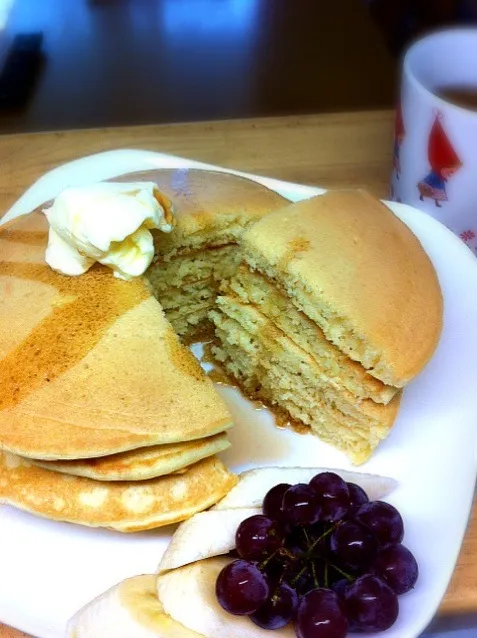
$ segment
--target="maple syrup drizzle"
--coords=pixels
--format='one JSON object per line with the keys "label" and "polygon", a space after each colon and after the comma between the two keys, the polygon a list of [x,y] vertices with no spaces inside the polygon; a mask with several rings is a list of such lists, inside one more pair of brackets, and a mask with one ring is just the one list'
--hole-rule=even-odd
{"label": "maple syrup drizzle", "polygon": [[236,379],[219,364],[212,353],[213,341],[204,344],[204,355],[200,361],[212,364],[213,368],[207,373],[208,377],[216,384],[222,386],[236,388],[242,393],[252,405],[253,408],[258,411],[267,410],[273,415],[275,424],[278,429],[290,429],[296,433],[301,434],[306,434],[310,432],[310,428],[306,425],[292,418],[286,410],[267,401],[256,392],[253,393],[249,391]]}
{"label": "maple syrup drizzle", "polygon": [[[114,278],[106,267],[96,265],[80,277],[67,277],[54,272],[47,264],[2,261],[0,265],[0,275],[48,284],[57,290],[58,298],[51,308],[49,315],[39,322],[26,338],[0,361],[0,410],[14,406],[36,389],[51,381],[71,368],[92,350],[111,325],[124,314],[151,296],[146,287],[140,280],[132,283]],[[12,231],[7,231],[4,238],[9,236]],[[46,243],[46,232],[43,239]]]}

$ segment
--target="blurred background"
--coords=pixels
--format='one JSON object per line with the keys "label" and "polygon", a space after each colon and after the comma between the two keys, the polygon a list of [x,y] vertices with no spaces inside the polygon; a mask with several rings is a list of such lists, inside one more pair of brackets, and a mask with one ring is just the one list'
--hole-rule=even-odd
{"label": "blurred background", "polygon": [[393,102],[399,41],[407,38],[405,23],[390,6],[394,0],[375,1],[371,5],[363,0],[188,0],[0,0],[0,131],[9,132],[223,118],[390,107]]}
{"label": "blurred background", "polygon": [[412,37],[438,24],[477,19],[477,0],[77,0],[0,0],[0,132],[16,132],[142,123],[153,123],[392,107],[394,96],[400,51]]}
{"label": "blurred background", "polygon": [[[304,0],[0,0],[0,66],[0,119],[2,131],[39,130],[139,123],[199,120],[387,106],[392,102],[395,64],[361,0],[340,0],[333,2]],[[16,68],[11,59],[17,45]]]}

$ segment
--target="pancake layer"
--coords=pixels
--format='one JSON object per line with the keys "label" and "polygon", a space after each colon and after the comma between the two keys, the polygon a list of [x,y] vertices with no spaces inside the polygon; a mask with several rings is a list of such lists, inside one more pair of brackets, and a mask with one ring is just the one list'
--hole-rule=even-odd
{"label": "pancake layer", "polygon": [[221,452],[229,448],[230,444],[225,432],[217,435],[195,441],[143,448],[109,456],[92,459],[84,459],[68,461],[40,461],[29,459],[31,463],[49,470],[76,476],[81,476],[99,481],[142,481],[186,470],[187,467],[203,459]]}
{"label": "pancake layer", "polygon": [[190,467],[187,472],[138,482],[99,482],[86,478],[62,474],[38,467],[21,458],[6,452],[0,452],[0,502],[46,518],[94,527],[105,527],[123,532],[132,532],[150,529],[181,521],[217,502],[237,483],[237,477],[228,471],[216,457],[210,457]]}

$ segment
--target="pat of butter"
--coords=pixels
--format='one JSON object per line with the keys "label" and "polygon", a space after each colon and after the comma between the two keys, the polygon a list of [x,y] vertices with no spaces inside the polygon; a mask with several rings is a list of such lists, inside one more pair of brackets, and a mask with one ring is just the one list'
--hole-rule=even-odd
{"label": "pat of butter", "polygon": [[117,278],[128,279],[143,274],[152,262],[154,255],[154,244],[151,230],[156,229],[166,233],[172,231],[174,224],[172,203],[160,193],[156,185],[151,182],[125,183],[111,183],[105,182],[86,186],[67,188],[56,198],[52,206],[44,211],[50,226],[45,259],[52,269],[67,275],[74,276],[84,274],[96,261],[110,267]]}

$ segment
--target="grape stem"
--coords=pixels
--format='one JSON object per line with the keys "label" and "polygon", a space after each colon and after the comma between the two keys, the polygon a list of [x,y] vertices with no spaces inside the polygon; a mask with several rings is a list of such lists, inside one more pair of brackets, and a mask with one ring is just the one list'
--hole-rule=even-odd
{"label": "grape stem", "polygon": [[310,550],[311,548],[311,543],[310,538],[308,534],[307,530],[304,526],[302,529],[302,530],[304,534],[306,543],[307,545],[307,549]]}
{"label": "grape stem", "polygon": [[263,570],[274,557],[278,555],[287,557],[295,560],[296,556],[285,547],[281,547],[276,550],[269,556],[264,559],[258,566],[260,570]]}
{"label": "grape stem", "polygon": [[275,550],[272,554],[264,559],[258,566],[261,571],[266,567],[269,562],[273,559],[282,548],[278,548],[280,549]]}
{"label": "grape stem", "polygon": [[274,555],[277,553],[288,558],[294,559],[297,557],[296,556],[293,552],[289,551],[286,547],[280,547],[274,554]]}
{"label": "grape stem", "polygon": [[303,575],[306,571],[307,567],[306,564],[297,575],[290,581],[290,585],[294,588],[296,584],[297,584],[299,580]]}
{"label": "grape stem", "polygon": [[[311,553],[315,548],[318,544],[318,543],[331,534],[331,532],[335,529],[335,525],[330,525],[330,527],[310,545],[309,544],[308,551]],[[308,536],[306,529],[302,528],[305,533],[305,537],[308,543],[310,542]]]}
{"label": "grape stem", "polygon": [[[354,577],[348,573],[345,572],[333,564],[329,565],[349,581],[353,581],[354,579]],[[327,567],[327,569],[329,564],[327,562],[326,567]]]}
{"label": "grape stem", "polygon": [[[316,567],[315,560],[320,560],[320,552],[315,552],[317,545],[332,533],[337,526],[337,523],[332,523],[326,531],[313,541],[305,527],[302,528],[306,543],[307,551],[303,552],[295,553],[283,546],[274,551],[271,555],[265,558],[259,565],[261,572],[276,555],[293,559],[305,560],[307,564],[306,563],[290,582],[291,587],[296,586],[300,579],[306,572],[310,561],[313,580],[315,588],[319,588],[320,584]],[[333,569],[349,581],[353,581],[355,577],[339,568],[335,565],[325,560],[324,565],[323,579],[325,588],[329,588],[329,580],[330,568]],[[278,582],[282,583],[286,570],[285,566]],[[278,595],[278,588],[271,597],[274,598]]]}
{"label": "grape stem", "polygon": [[315,585],[316,588],[320,587],[319,586],[319,582],[317,576],[315,563],[313,561],[311,564],[312,569],[313,581]]}

